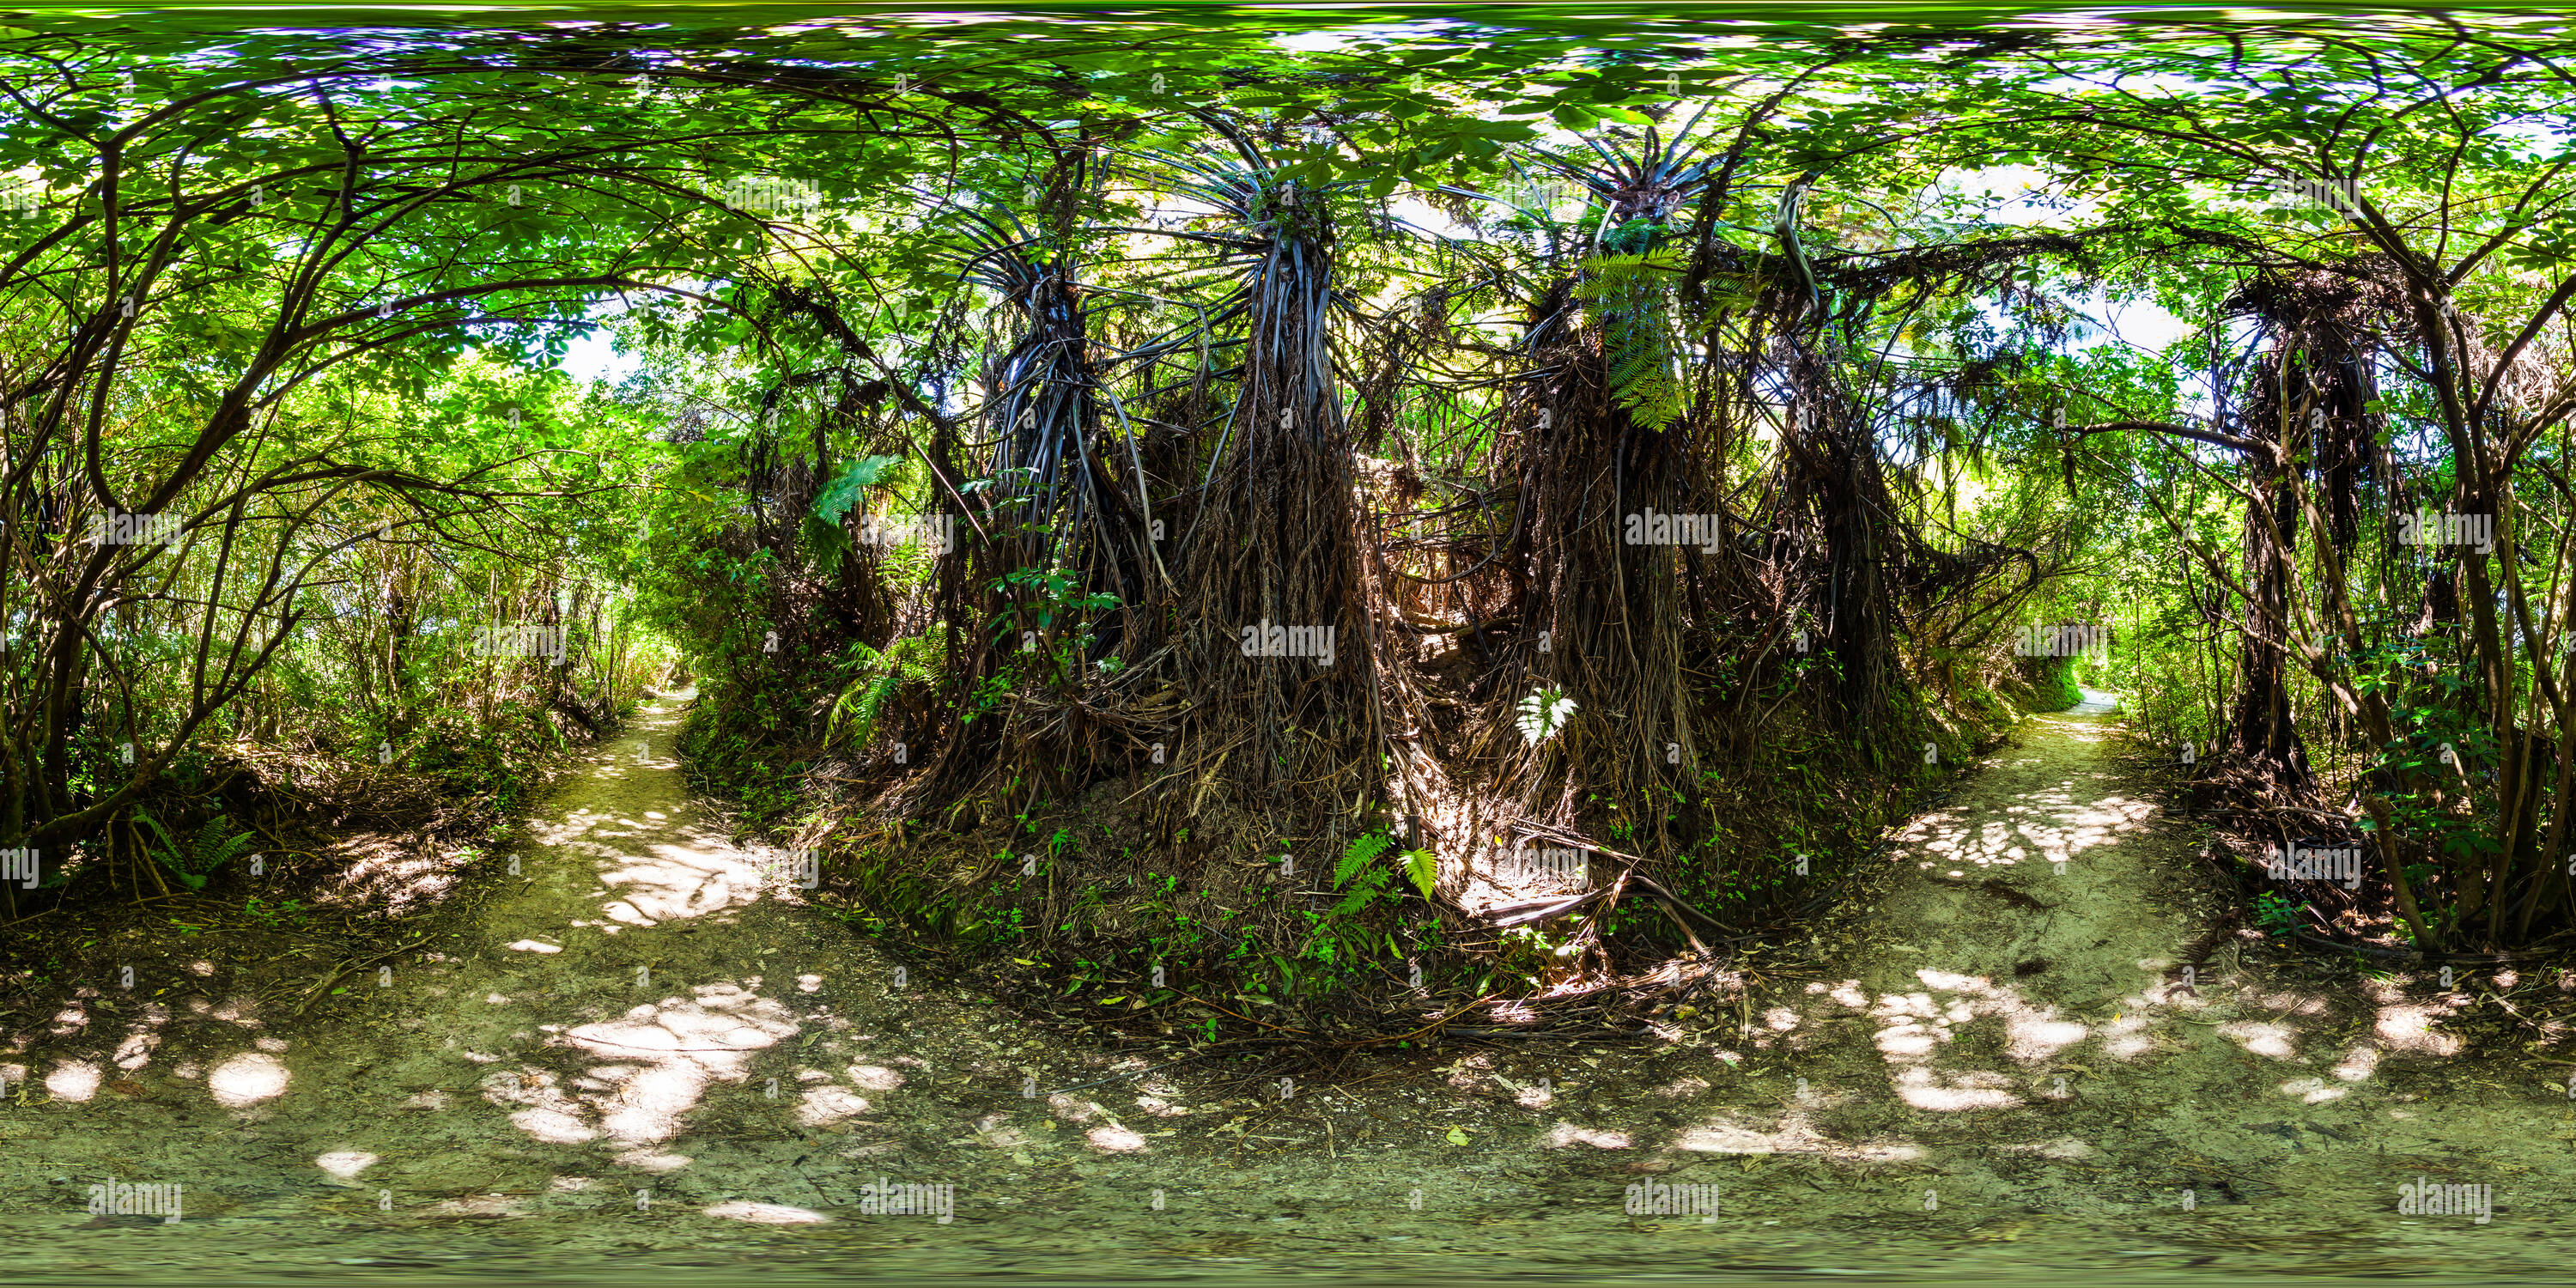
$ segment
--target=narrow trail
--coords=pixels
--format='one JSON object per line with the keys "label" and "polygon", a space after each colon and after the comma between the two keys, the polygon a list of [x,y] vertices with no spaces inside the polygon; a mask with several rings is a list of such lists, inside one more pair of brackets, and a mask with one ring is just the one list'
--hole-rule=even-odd
{"label": "narrow trail", "polygon": [[[433,942],[429,964],[354,973],[313,1015],[265,1015],[243,1000],[200,997],[147,1006],[141,1062],[64,1062],[39,1073],[54,1102],[8,1116],[13,1197],[53,1200],[9,1215],[44,1229],[49,1257],[102,1270],[131,1263],[140,1237],[214,1265],[470,1265],[502,1258],[570,1269],[600,1255],[680,1246],[755,1253],[785,1230],[857,1201],[851,1155],[898,1148],[906,1127],[874,1112],[895,1089],[937,1081],[926,1043],[880,1040],[887,1022],[932,1033],[979,1028],[952,1002],[912,989],[874,949],[795,903],[785,856],[737,849],[689,795],[672,750],[681,704],[665,699],[595,750],[530,822],[516,875],[489,893],[467,932]],[[71,1216],[85,1183],[105,1178],[184,1183],[186,1220],[171,1228],[140,1218]],[[135,1094],[105,1094],[107,1078]]]}
{"label": "narrow trail", "polygon": [[[1775,1028],[1843,1034],[1789,1057],[1809,1075],[1806,1093],[1739,1143],[1783,1155],[1886,1162],[1913,1175],[1894,1195],[1912,1199],[1928,1234],[1944,1212],[1965,1209],[1948,1234],[1994,1266],[2190,1267],[2367,1274],[2547,1270],[2566,1249],[2565,1201],[2576,1192],[2568,1097],[2532,1068],[2447,1066],[2454,1040],[2429,1027],[2447,1003],[2437,989],[2375,979],[2358,988],[2249,966],[2215,905],[2199,903],[2192,835],[2128,777],[2112,754],[2114,696],[2088,691],[2073,710],[2032,720],[2019,740],[1898,837],[1899,880],[1863,922],[1868,943],[1807,988],[1812,1003],[1773,1010]],[[2398,1185],[2421,1178],[2495,1186],[2493,1218],[2399,1216]]]}
{"label": "narrow trail", "polygon": [[[1104,1278],[1687,1274],[1765,1278],[1814,1270],[2044,1282],[2075,1268],[2118,1269],[2129,1280],[2331,1269],[2353,1274],[2552,1273],[2568,1251],[2572,1102],[2528,1068],[2445,1066],[2431,987],[2286,980],[2248,967],[2195,901],[2190,839],[2119,768],[2104,694],[2039,719],[1898,839],[1890,888],[1839,924],[1858,933],[1652,1048],[1546,1043],[1457,1047],[1274,1098],[1179,1068],[1048,1097],[1024,1093],[1105,1076],[1099,1053],[1051,1048],[969,993],[899,978],[889,958],[797,900],[775,856],[736,848],[688,796],[672,754],[679,704],[654,704],[536,814],[521,864],[431,964],[346,979],[348,991],[299,1016],[177,990],[139,1009],[105,1000],[60,1033],[94,1040],[95,1057],[39,1053],[29,1095],[0,1110],[0,1235],[17,1270],[135,1282],[365,1269],[369,1278],[568,1277],[757,1265],[768,1278],[995,1273]],[[184,1183],[185,1220],[88,1216],[82,1187],[103,1180]],[[2494,1185],[2494,1218],[2396,1216],[2396,1185],[2422,1177]],[[863,1212],[860,1186],[877,1181],[949,1186],[949,1216]],[[1716,1219],[1628,1213],[1628,1186],[1715,1186]]]}

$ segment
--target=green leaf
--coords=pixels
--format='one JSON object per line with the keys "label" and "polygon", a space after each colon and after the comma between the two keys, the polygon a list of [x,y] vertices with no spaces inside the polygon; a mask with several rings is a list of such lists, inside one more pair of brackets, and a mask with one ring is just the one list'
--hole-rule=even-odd
{"label": "green leaf", "polygon": [[829,523],[838,524],[852,507],[863,490],[881,481],[904,458],[890,454],[865,457],[854,463],[822,490],[813,505],[813,513]]}
{"label": "green leaf", "polygon": [[1384,833],[1370,833],[1354,839],[1347,847],[1334,872],[1333,885],[1338,888],[1348,881],[1353,875],[1393,844],[1391,837]]}
{"label": "green leaf", "polygon": [[1415,849],[1406,853],[1403,859],[1405,873],[1426,900],[1433,898],[1437,879],[1437,859],[1434,853],[1426,849]]}
{"label": "green leaf", "polygon": [[896,455],[867,456],[849,466],[819,493],[803,525],[804,534],[815,551],[822,570],[832,571],[850,543],[839,525],[866,488],[878,483],[904,459]]}
{"label": "green leaf", "polygon": [[1576,708],[1575,701],[1552,685],[1535,691],[1520,701],[1516,722],[1528,745],[1535,746],[1562,730]]}

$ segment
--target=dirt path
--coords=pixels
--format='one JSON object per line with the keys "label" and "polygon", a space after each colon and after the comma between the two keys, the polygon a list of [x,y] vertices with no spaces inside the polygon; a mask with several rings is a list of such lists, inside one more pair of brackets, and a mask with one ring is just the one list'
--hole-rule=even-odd
{"label": "dirt path", "polygon": [[[760,1265],[767,1276],[1002,1273],[1097,1278],[1685,1274],[1765,1276],[1807,1271],[2057,1282],[2078,1267],[2140,1279],[2329,1268],[2352,1273],[2554,1273],[2567,1251],[2571,1102],[2528,1070],[2444,1066],[2429,987],[2321,988],[2249,971],[2191,908],[2190,837],[2125,783],[2099,713],[2043,717],[1901,841],[1901,874],[1872,910],[1848,915],[1863,939],[1636,1048],[1528,1042],[1351,1072],[1352,1085],[1230,1091],[1185,1068],[1036,1096],[1111,1073],[1100,1054],[1053,1049],[970,995],[898,978],[888,958],[808,908],[692,806],[671,758],[676,703],[650,709],[539,815],[522,867],[432,965],[364,979],[299,1017],[175,989],[149,1005],[82,1009],[31,1062],[32,1090],[0,1111],[0,1237],[17,1269],[130,1282],[323,1271],[389,1279]],[[98,1181],[184,1183],[184,1221],[87,1214],[84,1187]],[[2494,1217],[2398,1215],[2396,1186],[2418,1178],[2493,1186]],[[1716,1219],[1626,1212],[1631,1185],[1715,1186]],[[862,1185],[916,1183],[949,1213],[869,1213]]]}

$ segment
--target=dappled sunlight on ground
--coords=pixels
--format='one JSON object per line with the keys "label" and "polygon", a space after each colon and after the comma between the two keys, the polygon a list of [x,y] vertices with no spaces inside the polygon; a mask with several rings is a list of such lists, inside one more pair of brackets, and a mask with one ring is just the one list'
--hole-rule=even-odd
{"label": "dappled sunlight on ground", "polygon": [[[685,1167],[689,1158],[660,1148],[682,1137],[712,1086],[750,1083],[755,1059],[803,1031],[795,1010],[766,991],[785,984],[809,994],[823,983],[819,975],[765,974],[766,954],[746,972],[698,983],[604,1019],[600,1005],[577,1006],[524,991],[491,994],[491,1005],[508,1006],[513,996],[538,1008],[532,1027],[551,1051],[572,1053],[583,1062],[576,1074],[524,1063],[495,1068],[481,1083],[485,1100],[509,1110],[512,1123],[538,1141],[625,1147],[619,1160],[652,1172]],[[591,758],[595,793],[564,808],[558,822],[533,828],[539,849],[530,859],[552,875],[551,891],[566,904],[599,910],[598,917],[566,916],[561,931],[532,933],[507,945],[514,952],[600,980],[601,962],[568,952],[598,941],[567,938],[567,932],[647,931],[666,922],[721,922],[762,899],[765,874],[759,860],[691,821],[668,759],[649,750],[653,726]],[[828,1129],[868,1113],[870,1099],[809,1068],[785,1088],[765,1081],[760,1089],[808,1129]],[[605,988],[653,995],[659,960],[607,966]],[[901,1075],[853,1067],[860,1088],[900,1086]],[[765,1221],[755,1204],[733,1219]]]}
{"label": "dappled sunlight on ground", "polygon": [[1960,1022],[1979,1017],[2001,1017],[2005,1022],[2009,1055],[2027,1065],[2049,1061],[2062,1049],[2084,1040],[2091,1033],[2087,1025],[2058,1017],[2056,1006],[2038,1006],[2024,1000],[2015,988],[1998,985],[1984,977],[1958,974],[1926,968],[1916,972],[1918,978],[1934,989],[1958,995],[1947,1011]]}
{"label": "dappled sunlight on ground", "polygon": [[2154,803],[2111,795],[2076,805],[2069,782],[2025,802],[2002,808],[2003,819],[1970,820],[1957,812],[1934,813],[1919,822],[1899,839],[1922,855],[1914,866],[1955,877],[1967,875],[1970,868],[1989,869],[2040,863],[2067,863],[2088,851],[2112,844],[2157,811]]}
{"label": "dappled sunlight on ground", "polygon": [[840,1087],[822,1087],[801,1091],[797,1116],[799,1123],[811,1127],[830,1126],[866,1113],[870,1107],[869,1101]]}
{"label": "dappled sunlight on ground", "polygon": [[904,1075],[897,1070],[875,1065],[854,1065],[847,1072],[853,1085],[865,1090],[890,1091],[900,1088],[906,1080]]}
{"label": "dappled sunlight on ground", "polygon": [[464,854],[444,848],[421,848],[410,836],[367,833],[348,839],[333,847],[337,852],[355,857],[333,877],[329,885],[312,893],[307,902],[317,909],[380,907],[396,915],[438,904],[455,891]]}
{"label": "dappled sunlight on ground", "polygon": [[2056,1161],[2073,1161],[2093,1157],[2098,1151],[2085,1141],[2071,1136],[2060,1136],[2044,1141],[1999,1146],[2000,1151],[2009,1154],[2025,1154]]}
{"label": "dappled sunlight on ground", "polygon": [[2059,1017],[2056,1007],[2030,1003],[2014,988],[1982,977],[1923,967],[1914,973],[1928,991],[1884,995],[1868,1004],[1851,984],[1831,990],[1834,999],[1853,1009],[1862,1009],[1881,1026],[1872,1039],[1891,1067],[1891,1080],[1902,1100],[1916,1108],[1938,1112],[2020,1107],[2025,1102],[2017,1090],[2023,1076],[1992,1070],[1940,1071],[1930,1065],[1974,1021],[1998,1019],[2004,1023],[2005,1056],[2027,1067],[2044,1067],[2092,1034],[2088,1025]]}
{"label": "dappled sunlight on ground", "polygon": [[2377,1010],[2373,1031],[2386,1049],[2447,1058],[2458,1053],[2461,1043],[2456,1036],[2434,1030],[2433,1024],[2436,1017],[2453,1008],[2440,1002],[2382,1004]]}
{"label": "dappled sunlight on ground", "polygon": [[129,1073],[139,1070],[149,1063],[152,1055],[162,1041],[160,1030],[169,1023],[170,1015],[169,1007],[157,1002],[147,1002],[143,1008],[143,1015],[129,1024],[126,1035],[111,1059],[119,1068]]}
{"label": "dappled sunlight on ground", "polygon": [[2382,1054],[2376,1046],[2365,1043],[2352,1047],[2332,1071],[2335,1077],[2352,1082],[2367,1080],[2376,1070]]}
{"label": "dappled sunlight on ground", "polygon": [[48,1093],[55,1099],[72,1102],[84,1102],[95,1096],[104,1077],[97,1063],[86,1061],[69,1061],[56,1066],[47,1076],[44,1084]]}
{"label": "dappled sunlight on ground", "polygon": [[[671,998],[633,1008],[618,1019],[569,1028],[548,1024],[549,1046],[571,1048],[598,1060],[568,1089],[557,1087],[555,1074],[542,1070],[496,1071],[484,1081],[487,1099],[518,1107],[511,1120],[533,1136],[556,1142],[586,1141],[603,1136],[627,1144],[655,1144],[680,1134],[684,1118],[713,1082],[742,1083],[748,1076],[751,1057],[799,1030],[785,1006],[733,983],[698,987],[693,998]],[[823,1091],[804,1092],[810,1105]]]}
{"label": "dappled sunlight on ground", "polygon": [[1893,1081],[1902,1100],[1915,1108],[1939,1112],[2018,1108],[2025,1102],[2013,1091],[2014,1079],[2000,1072],[1982,1071],[1947,1073],[1916,1066],[1899,1072]]}
{"label": "dappled sunlight on ground", "polygon": [[557,1085],[557,1074],[528,1066],[519,1070],[494,1070],[482,1082],[486,1099],[504,1106],[522,1106],[510,1115],[510,1122],[538,1140],[560,1144],[576,1144],[596,1139],[599,1133],[586,1122],[586,1106]]}
{"label": "dappled sunlight on ground", "polygon": [[1847,1164],[1904,1162],[1922,1156],[1919,1147],[1903,1142],[1855,1142],[1840,1140],[1818,1128],[1806,1110],[1793,1108],[1782,1115],[1777,1124],[1768,1128],[1749,1123],[1741,1111],[1724,1112],[1680,1132],[1667,1147],[1672,1152],[1688,1154],[1757,1155],[1790,1154],[1814,1156]]}
{"label": "dappled sunlight on ground", "polygon": [[2293,1098],[2307,1104],[2319,1104],[2341,1099],[2350,1094],[2352,1088],[2332,1085],[2319,1078],[2310,1077],[2286,1081],[2278,1086],[2278,1091],[2284,1096]]}
{"label": "dappled sunlight on ground", "polygon": [[[1994,758],[1951,802],[1897,833],[1898,860],[1921,877],[1890,897],[1900,918],[1953,927],[1957,934],[1883,945],[1884,963],[1861,979],[1810,982],[1806,994],[1824,1009],[1793,1019],[1828,1031],[1836,1015],[1868,1020],[1867,1034],[1896,1096],[1914,1111],[1943,1114],[2013,1110],[2068,1097],[2067,1077],[2176,1055],[2216,1039],[2244,1055],[2292,1065],[2305,1063],[2290,1016],[2314,999],[2270,997],[2267,1018],[2237,1018],[2234,1005],[2214,1008],[2150,918],[2142,918],[2135,859],[2118,847],[2148,831],[2160,808],[2114,781],[2095,747],[2111,733],[2109,695],[2090,693],[2084,709],[2041,720],[2031,740]],[[2284,1090],[2315,1103],[2334,1089],[2308,1078]],[[2345,1081],[2368,1076],[2376,1055],[2346,1059]],[[2383,1022],[2403,1032],[2411,1019],[2395,1006],[2383,1008]]]}
{"label": "dappled sunlight on ground", "polygon": [[2101,1026],[2101,1052],[2116,1062],[2129,1063],[2140,1060],[2159,1049],[2151,1018],[2147,1014],[2124,1011]]}
{"label": "dappled sunlight on ground", "polygon": [[2257,1022],[2237,1021],[2217,1025],[2217,1032],[2232,1040],[2249,1053],[2280,1061],[2294,1061],[2299,1058],[2293,1030],[2278,1024]]}
{"label": "dappled sunlight on ground", "polygon": [[702,1209],[708,1216],[753,1223],[778,1225],[827,1223],[832,1219],[822,1213],[803,1208],[737,1200],[718,1204]]}
{"label": "dappled sunlight on ground", "polygon": [[1086,1134],[1086,1140],[1094,1149],[1113,1153],[1142,1151],[1148,1147],[1141,1133],[1120,1125],[1109,1125],[1093,1129]]}
{"label": "dappled sunlight on ground", "polygon": [[1626,1149],[1632,1147],[1631,1137],[1623,1132],[1590,1129],[1566,1122],[1558,1122],[1542,1139],[1543,1148],[1560,1149],[1579,1144],[1588,1145],[1598,1149]]}
{"label": "dappled sunlight on ground", "polygon": [[622,865],[604,869],[600,878],[621,895],[603,906],[606,916],[614,922],[634,926],[651,926],[667,920],[701,917],[728,908],[744,906],[757,899],[763,886],[763,872],[748,858],[683,844],[650,845],[645,856],[623,856]]}
{"label": "dappled sunlight on ground", "polygon": [[674,1172],[687,1167],[694,1161],[690,1156],[662,1153],[649,1148],[638,1148],[622,1152],[614,1156],[616,1162],[623,1166],[654,1173]]}
{"label": "dappled sunlight on ground", "polygon": [[[2010,1134],[2028,1130],[2027,1110],[2136,1101],[2140,1078],[2206,1086],[2198,1101],[2300,1122],[2365,1093],[2391,1058],[2437,1059],[2458,1053],[2460,1040],[2440,1027],[2467,999],[2467,989],[2425,996],[2420,978],[2365,983],[2366,1005],[2356,1016],[2325,993],[2246,977],[2222,951],[2225,938],[2193,940],[2188,915],[2156,897],[2163,874],[2141,861],[2178,850],[2154,802],[2130,791],[2106,766],[2108,723],[2081,712],[2044,722],[2023,747],[2001,754],[1947,804],[1896,834],[1895,860],[1908,875],[1880,898],[1881,940],[1850,978],[1811,980],[1797,1004],[1746,1017],[1754,1032],[1824,1036],[1827,1045],[1788,1044],[1813,1056],[1848,1034],[1886,1080],[1837,1089],[1849,1070],[1802,1069],[1793,1109],[1774,1127],[1726,1116],[1680,1128],[1669,1144],[1674,1151],[1739,1154],[1803,1152],[1836,1144],[1803,1123],[1809,1108],[1894,1098],[1925,1117],[1964,1114]],[[1990,1146],[1999,1153],[2095,1171],[2085,1160],[2121,1153],[2100,1138],[2059,1127]],[[1881,1140],[1873,1148],[1911,1150],[1914,1145]],[[2297,1141],[2299,1127],[2264,1138]]]}
{"label": "dappled sunlight on ground", "polygon": [[[2011,1241],[2118,1202],[2169,1217],[2166,1195],[2194,1186],[2214,1211],[2265,1193],[2265,1168],[2360,1160],[2358,1119],[2406,1134],[2419,1158],[2449,1110],[2384,1106],[2386,1064],[2440,1051],[2431,1030],[2460,995],[2425,996],[2420,976],[2370,985],[2367,1005],[2281,983],[2249,985],[2161,895],[2159,861],[2189,854],[2145,806],[2089,764],[2097,750],[2042,726],[2028,756],[2007,755],[1887,860],[1895,885],[1855,896],[1850,946],[1782,971],[1756,956],[1687,963],[1695,987],[1627,1045],[1479,1043],[1414,1053],[1397,1096],[1375,1099],[1368,1075],[1219,1078],[1150,1044],[1087,1053],[1079,1070],[981,997],[961,1014],[924,1006],[939,990],[886,990],[891,964],[818,955],[768,861],[724,843],[680,803],[672,775],[620,772],[611,793],[563,796],[561,848],[521,852],[528,877],[499,883],[479,939],[395,968],[399,992],[378,993],[374,964],[347,978],[365,1001],[324,1038],[258,1029],[248,1000],[226,1001],[213,1049],[155,1044],[168,1015],[215,1017],[198,971],[158,1005],[138,990],[53,1003],[91,1046],[87,1063],[28,1062],[70,1111],[164,1113],[175,1077],[233,1107],[220,1128],[269,1138],[298,1202],[381,1231],[546,1230],[688,1222],[676,1240],[781,1245],[844,1234],[873,1249],[892,1231],[858,1209],[857,1180],[958,1180],[958,1214],[1042,1248],[1071,1238],[1080,1178],[1176,1230],[1203,1211],[1292,1234],[1341,1191],[1301,1191],[1275,1215],[1246,1216],[1206,1178],[1253,1165],[1350,1185],[1353,1227],[1444,1217],[1468,1177],[1534,1162],[1612,1218],[1631,1179],[1715,1189],[1744,1229],[1813,1227],[1820,1242],[1901,1219],[1937,1230],[1950,1249]],[[1488,1004],[1497,1022],[1543,1018],[1524,1005]],[[1236,1245],[1196,1234],[1198,1255],[1231,1258]],[[279,991],[273,1021],[297,1019],[296,993]],[[1506,1219],[1563,1223],[1556,1203]],[[968,1042],[925,1045],[922,1032],[967,1033]]]}
{"label": "dappled sunlight on ground", "polygon": [[289,1071],[281,1061],[266,1052],[252,1052],[235,1056],[219,1065],[208,1075],[208,1086],[217,1102],[228,1107],[242,1107],[272,1099],[285,1093],[290,1081]]}

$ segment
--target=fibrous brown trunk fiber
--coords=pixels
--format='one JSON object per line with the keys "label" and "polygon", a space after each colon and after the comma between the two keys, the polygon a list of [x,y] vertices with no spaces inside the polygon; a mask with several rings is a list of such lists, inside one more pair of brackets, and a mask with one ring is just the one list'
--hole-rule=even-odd
{"label": "fibrous brown trunk fiber", "polygon": [[1356,804],[1383,796],[1382,731],[1375,695],[1376,659],[1355,510],[1348,435],[1331,363],[1332,228],[1317,194],[1291,183],[1269,190],[1269,241],[1247,278],[1245,312],[1249,325],[1237,397],[1188,539],[1178,632],[1184,684],[1190,700],[1174,759],[1185,781],[1169,800],[1187,817],[1220,791],[1275,824],[1349,814]]}

